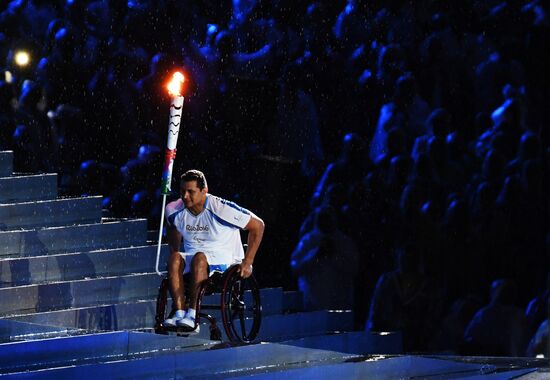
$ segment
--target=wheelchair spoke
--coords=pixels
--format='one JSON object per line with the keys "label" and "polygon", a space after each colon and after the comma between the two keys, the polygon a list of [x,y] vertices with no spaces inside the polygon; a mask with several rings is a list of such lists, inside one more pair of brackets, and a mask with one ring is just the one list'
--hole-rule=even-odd
{"label": "wheelchair spoke", "polygon": [[232,303],[233,303],[237,304],[241,302],[241,300],[240,295],[235,293],[236,292],[232,292],[232,296],[231,299]]}
{"label": "wheelchair spoke", "polygon": [[234,299],[239,300],[242,298],[242,284],[239,280],[239,282],[235,283],[235,286],[233,290],[232,289],[232,294]]}
{"label": "wheelchair spoke", "polygon": [[[245,323],[246,319],[246,306],[244,297],[245,287],[243,281],[239,280],[234,283],[231,290],[231,319],[234,323],[238,317],[241,333],[242,338],[246,340],[248,335],[246,329]],[[237,332],[237,326],[233,323],[233,329],[236,334]]]}
{"label": "wheelchair spoke", "polygon": [[239,312],[240,325],[243,338],[246,339],[248,334],[247,333],[245,325],[245,317],[244,312]]}
{"label": "wheelchair spoke", "polygon": [[234,295],[234,296],[229,304],[232,311],[232,318],[234,318],[236,314],[237,313],[241,313],[245,311],[246,309],[246,305],[241,295]]}

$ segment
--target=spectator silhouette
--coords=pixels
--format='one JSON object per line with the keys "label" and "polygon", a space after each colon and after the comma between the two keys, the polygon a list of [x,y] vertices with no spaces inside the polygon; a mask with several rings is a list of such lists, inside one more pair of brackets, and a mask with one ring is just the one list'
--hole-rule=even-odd
{"label": "spectator silhouette", "polygon": [[50,132],[48,119],[43,111],[39,109],[42,93],[41,87],[34,82],[28,80],[22,83],[15,119],[18,124],[13,135],[13,142],[17,152],[15,156],[14,165],[16,171],[31,172],[44,172],[49,170],[51,163],[49,146],[50,138]]}
{"label": "spectator silhouette", "polygon": [[405,134],[407,151],[409,151],[412,144],[417,137],[426,133],[424,124],[430,112],[429,107],[425,101],[421,99],[417,92],[415,77],[411,74],[405,74],[397,80],[392,103],[386,104],[381,108],[377,126],[370,148],[370,157],[373,161],[381,154],[387,152],[387,147],[385,146],[386,134],[391,127],[398,127],[402,129]]}
{"label": "spectator silhouette", "polygon": [[542,296],[540,298],[539,313],[545,316],[545,317],[536,330],[530,341],[526,351],[526,356],[534,357],[538,357],[541,355],[547,358],[550,354],[550,298]]}
{"label": "spectator silhouette", "polygon": [[540,142],[538,137],[532,132],[528,131],[523,134],[520,139],[519,144],[518,151],[516,157],[507,163],[505,170],[505,175],[516,175],[520,174],[522,164],[528,160],[532,160],[537,159],[541,157],[540,146]]}
{"label": "spectator silhouette", "polygon": [[426,348],[426,332],[433,329],[433,325],[439,317],[440,302],[433,292],[433,283],[423,275],[421,268],[421,261],[420,254],[413,245],[408,245],[398,252],[396,270],[384,273],[379,279],[371,303],[369,316],[366,327],[368,331],[401,331],[403,335],[403,347],[406,352],[421,350]]}
{"label": "spectator silhouette", "polygon": [[308,310],[331,309],[352,309],[354,300],[354,282],[357,272],[358,252],[353,240],[340,231],[336,222],[333,210],[327,207],[322,207],[317,210],[315,228],[305,235],[301,239],[291,256],[291,269],[298,280],[298,288],[304,293],[304,307]]}
{"label": "spectator silhouette", "polygon": [[433,136],[446,139],[450,131],[451,120],[450,114],[445,109],[439,108],[432,111],[426,121],[426,133],[423,134],[416,138],[412,151],[412,156],[415,160],[419,154],[428,152],[428,145],[431,138]]}
{"label": "spectator silhouette", "polygon": [[550,295],[550,273],[548,273],[546,279],[546,287],[538,294],[533,299],[529,301],[525,313],[527,319],[529,330],[529,335],[533,335],[548,316],[547,306]]}
{"label": "spectator silhouette", "polygon": [[476,312],[482,305],[481,301],[477,296],[470,295],[462,297],[453,302],[449,312],[442,321],[440,330],[436,333],[430,347],[434,351],[447,354],[459,354],[463,347],[464,332],[468,324]]}
{"label": "spectator silhouette", "polygon": [[350,133],[343,137],[340,155],[338,159],[328,165],[315,189],[311,202],[311,205],[314,207],[319,205],[328,187],[334,183],[341,183],[347,186],[359,181],[367,174],[369,166],[368,158],[366,155],[364,142],[362,138],[356,134]]}
{"label": "spectator silhouette", "polygon": [[84,161],[92,157],[92,148],[88,142],[93,138],[88,130],[84,125],[82,110],[69,104],[61,104],[54,110],[47,111],[51,127],[51,140],[53,160],[53,169],[60,174],[58,180],[61,193],[70,194],[74,192],[76,184],[74,176],[80,165]]}
{"label": "spectator silhouette", "polygon": [[526,343],[527,323],[522,310],[515,305],[517,294],[517,288],[514,282],[510,280],[495,280],[491,286],[490,303],[478,310],[466,328],[464,335],[466,347],[464,353],[491,356],[520,356],[524,354]]}
{"label": "spectator silhouette", "polygon": [[[327,189],[323,197],[323,199],[319,207],[330,207],[333,211],[338,225],[341,229],[345,222],[343,213],[344,211],[344,207],[348,202],[349,199],[345,185],[341,183],[332,183]],[[300,228],[299,236],[301,237],[315,228],[315,222],[318,209],[314,207],[309,213],[304,220]]]}
{"label": "spectator silhouette", "polygon": [[15,96],[12,84],[4,80],[0,80],[0,149],[7,149],[11,146],[10,142],[16,126],[16,123],[14,115],[14,110],[12,106],[12,102]]}

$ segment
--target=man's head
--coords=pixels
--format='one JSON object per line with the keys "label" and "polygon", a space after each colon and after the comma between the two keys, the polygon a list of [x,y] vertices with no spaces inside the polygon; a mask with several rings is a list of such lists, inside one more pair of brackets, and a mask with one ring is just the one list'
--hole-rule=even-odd
{"label": "man's head", "polygon": [[189,170],[181,176],[180,183],[180,189],[181,197],[184,202],[186,208],[195,210],[199,212],[204,204],[208,190],[207,182],[203,173],[198,170]]}

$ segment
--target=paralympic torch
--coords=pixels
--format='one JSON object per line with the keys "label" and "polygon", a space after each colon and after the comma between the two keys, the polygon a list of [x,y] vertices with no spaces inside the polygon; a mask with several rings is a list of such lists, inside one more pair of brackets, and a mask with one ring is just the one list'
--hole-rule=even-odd
{"label": "paralympic torch", "polygon": [[161,215],[156,262],[156,274],[163,275],[159,270],[159,262],[163,229],[164,218],[166,203],[166,197],[171,193],[171,185],[173,165],[176,154],[176,149],[180,126],[184,99],[182,95],[182,86],[185,78],[181,72],[175,72],[167,86],[168,91],[171,97],[169,124],[167,143],[165,154],[165,159],[163,168],[161,189],[161,193],[163,197]]}

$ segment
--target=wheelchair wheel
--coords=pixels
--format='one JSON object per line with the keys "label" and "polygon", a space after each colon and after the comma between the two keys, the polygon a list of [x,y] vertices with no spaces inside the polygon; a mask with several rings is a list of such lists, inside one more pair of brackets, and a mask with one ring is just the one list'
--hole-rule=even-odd
{"label": "wheelchair wheel", "polygon": [[155,332],[161,334],[167,334],[162,328],[162,324],[165,318],[165,314],[167,305],[168,291],[169,283],[167,278],[163,278],[160,285],[158,294],[157,298],[155,320]]}
{"label": "wheelchair wheel", "polygon": [[229,340],[235,342],[251,343],[256,337],[259,331],[261,322],[261,313],[262,309],[260,299],[260,291],[254,276],[244,279],[242,279],[238,270],[240,266],[236,265],[227,270],[221,295],[221,313],[224,329]]}

